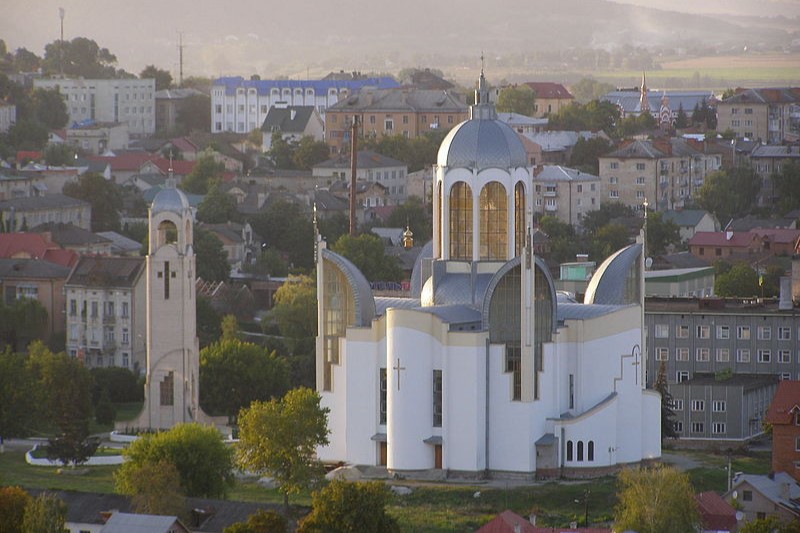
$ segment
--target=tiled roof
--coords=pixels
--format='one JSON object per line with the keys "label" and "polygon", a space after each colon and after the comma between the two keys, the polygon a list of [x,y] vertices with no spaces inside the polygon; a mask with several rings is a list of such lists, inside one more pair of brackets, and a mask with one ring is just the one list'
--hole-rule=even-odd
{"label": "tiled roof", "polygon": [[800,88],[796,87],[792,88],[767,88],[745,89],[740,90],[734,95],[722,101],[721,103],[728,104],[745,104],[749,103],[764,104],[771,104],[800,102]]}
{"label": "tiled roof", "polygon": [[733,531],[736,527],[737,522],[736,515],[736,510],[714,491],[700,493],[695,495],[695,500],[697,504],[702,525],[704,530],[719,531]]}
{"label": "tiled roof", "polygon": [[562,84],[551,82],[526,82],[525,85],[526,85],[535,91],[536,98],[547,99],[572,99],[574,98]]}
{"label": "tiled roof", "polygon": [[597,181],[601,179],[597,176],[586,172],[582,172],[578,170],[558,165],[544,165],[538,173],[533,178],[533,182],[561,182],[584,181]]}
{"label": "tiled roof", "polygon": [[662,217],[664,221],[671,221],[679,226],[688,226],[693,227],[700,223],[705,216],[709,214],[707,211],[698,209],[686,209],[682,210],[670,210],[663,212]]}
{"label": "tiled roof", "polygon": [[108,163],[111,167],[112,172],[117,171],[136,171],[147,161],[154,160],[156,156],[145,151],[139,152],[126,152],[113,156],[88,156],[87,159],[91,161]]}
{"label": "tiled roof", "polygon": [[763,475],[751,475],[745,474],[736,476],[733,485],[734,490],[743,483],[747,483],[765,497],[775,504],[784,507],[796,516],[800,516],[800,485],[790,476],[784,472],[778,472],[771,476]]}
{"label": "tiled roof", "polygon": [[[372,151],[359,151],[357,154],[357,167],[360,169],[369,169],[391,167],[406,167],[407,165],[401,161],[392,158]],[[351,165],[349,156],[333,158],[315,165],[314,168],[334,168],[338,169],[343,168],[350,169]]]}
{"label": "tiled roof", "polygon": [[66,279],[70,272],[68,267],[52,263],[48,261],[36,259],[8,259],[2,258],[0,261],[0,280],[7,279]]}
{"label": "tiled roof", "polygon": [[770,145],[758,145],[750,154],[750,158],[767,158],[784,159],[788,158],[795,159],[800,159],[800,147],[796,146]]}
{"label": "tiled roof", "polygon": [[[747,247],[751,245],[756,236],[750,232],[702,232],[696,232],[688,242],[689,246],[712,246],[735,247]],[[730,233],[730,239],[728,236]]]}
{"label": "tiled roof", "polygon": [[52,241],[61,246],[74,245],[99,244],[108,243],[108,239],[97,235],[92,232],[68,223],[47,222],[32,228],[32,231],[38,233],[49,233]]}
{"label": "tiled roof", "polygon": [[179,137],[171,139],[169,143],[181,152],[197,152],[198,148],[191,140],[186,137]]}
{"label": "tiled roof", "polygon": [[779,382],[777,390],[768,409],[765,421],[775,424],[787,424],[792,423],[795,413],[800,412],[800,381],[783,380]]}
{"label": "tiled roof", "polygon": [[85,256],[80,259],[67,280],[67,285],[113,287],[125,287],[130,288],[134,286],[144,270],[145,262],[144,257],[105,257]]}
{"label": "tiled roof", "polygon": [[14,198],[2,201],[0,201],[0,211],[9,211],[13,208],[17,211],[46,210],[49,209],[82,206],[90,206],[88,202],[60,194],[50,194],[43,196]]}
{"label": "tiled roof", "polygon": [[621,158],[629,158],[636,159],[640,158],[653,159],[657,159],[665,157],[665,154],[661,151],[654,148],[652,143],[648,141],[636,140],[602,157]]}
{"label": "tiled roof", "polygon": [[284,108],[278,108],[273,106],[269,110],[261,127],[261,132],[267,132],[278,131],[284,133],[300,133],[304,132],[315,110],[315,106],[291,106]]}
{"label": "tiled roof", "polygon": [[0,233],[0,258],[8,258],[21,257],[45,260],[60,265],[70,267],[77,261],[78,256],[74,251],[60,249],[57,245],[40,234],[23,232]]}
{"label": "tiled roof", "polygon": [[134,252],[140,250],[143,245],[139,242],[113,231],[107,231],[105,232],[97,232],[98,235],[112,242],[112,253],[125,253]]}
{"label": "tiled roof", "polygon": [[380,89],[378,90],[363,90],[357,94],[340,101],[328,108],[328,112],[335,111],[341,112],[364,111],[427,112],[462,112],[466,114],[469,109],[456,93],[440,90],[408,89]]}
{"label": "tiled roof", "polygon": [[518,533],[537,533],[537,529],[526,519],[509,510],[506,510],[497,515],[490,521],[474,532],[477,533],[515,533],[515,526],[519,526]]}

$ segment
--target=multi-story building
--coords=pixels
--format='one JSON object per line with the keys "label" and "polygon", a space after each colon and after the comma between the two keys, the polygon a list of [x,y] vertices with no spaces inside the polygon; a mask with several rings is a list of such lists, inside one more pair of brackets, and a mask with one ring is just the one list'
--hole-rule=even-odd
{"label": "multi-story building", "polygon": [[[652,386],[660,363],[664,363],[672,395],[684,404],[672,405],[683,424],[677,428],[681,439],[742,440],[762,433],[761,422],[774,392],[774,381],[800,378],[800,311],[788,301],[706,298],[647,298],[645,305],[645,321],[647,328],[647,382]],[[713,403],[726,395],[730,398],[724,408]],[[695,422],[702,422],[703,426],[691,426]],[[694,399],[705,403],[692,405]],[[726,425],[714,427],[715,422]]]}
{"label": "multi-story building", "polygon": [[47,222],[53,222],[70,223],[83,229],[89,230],[91,223],[91,203],[59,194],[51,194],[43,196],[11,198],[0,202],[0,217],[4,220],[6,231],[22,231],[26,228],[31,228]]}
{"label": "multi-story building", "polygon": [[88,121],[99,122],[127,123],[129,134],[133,137],[144,137],[155,133],[155,79],[127,79],[34,79],[34,88],[57,89],[64,99],[69,117],[70,124]]}
{"label": "multi-story building", "polygon": [[80,124],[66,129],[66,141],[71,145],[80,149],[86,153],[94,155],[101,155],[109,151],[127,149],[129,142],[129,132],[127,123],[115,123],[93,122],[86,124]]}
{"label": "multi-story building", "polygon": [[364,90],[341,101],[327,110],[325,121],[326,140],[334,154],[348,149],[354,116],[358,118],[360,133],[366,137],[378,137],[386,135],[402,135],[407,138],[415,138],[430,131],[443,130],[447,131],[468,118],[468,108],[459,95],[448,91],[414,89],[380,89],[376,90]]}
{"label": "multi-story building", "polygon": [[156,91],[155,95],[156,109],[155,117],[156,125],[156,131],[161,132],[171,132],[175,130],[178,120],[178,115],[183,106],[194,97],[200,97],[207,96],[199,90],[192,88],[179,88],[177,89],[167,89]]}
{"label": "multi-story building", "polygon": [[533,194],[534,210],[537,216],[554,216],[563,222],[573,225],[580,224],[584,215],[588,212],[599,209],[601,201],[600,190],[600,178],[592,174],[569,168],[556,165],[544,165],[535,169],[533,178],[534,190]]}
{"label": "multi-story building", "polygon": [[736,94],[719,102],[717,106],[718,123],[717,128],[720,132],[730,130],[734,132],[737,138],[760,140],[769,144],[780,144],[786,141],[792,142],[800,139],[800,86],[779,88],[739,89]]}
{"label": "multi-story building", "polygon": [[127,368],[137,373],[145,370],[146,312],[146,283],[144,258],[134,257],[103,257],[85,256],[75,265],[64,286],[66,297],[67,353],[82,360],[87,367],[98,367],[115,366]]}
{"label": "multi-story building", "polygon": [[772,425],[772,472],[785,472],[800,482],[800,381],[783,380],[780,384],[767,412],[766,421]]}
{"label": "multi-story building", "polygon": [[574,102],[574,97],[562,84],[551,82],[527,82],[523,84],[531,89],[535,92],[534,112],[534,116],[539,118],[558,113],[560,109],[569,105]]}
{"label": "multi-story building", "polygon": [[[408,196],[408,178],[407,165],[401,161],[370,151],[359,151],[357,155],[356,177],[358,181],[377,183],[383,186],[387,197],[391,204],[401,204]],[[337,157],[315,165],[312,169],[312,175],[321,179],[330,178],[334,181],[339,180],[350,181],[351,173],[351,163],[349,157]]]}
{"label": "multi-story building", "polygon": [[748,158],[751,166],[761,180],[761,188],[757,197],[757,204],[761,207],[774,207],[780,200],[772,177],[776,174],[780,174],[784,165],[790,162],[800,163],[800,147],[796,146],[770,145],[758,145],[750,152]]}
{"label": "multi-story building", "polygon": [[703,183],[706,175],[721,168],[721,153],[704,153],[702,143],[696,143],[690,140],[678,138],[672,138],[667,140],[647,141],[637,140],[629,142],[617,150],[599,158],[600,174],[604,202],[620,202],[631,207],[640,208],[647,198],[651,207],[659,211],[681,208],[686,205]]}
{"label": "multi-story building", "polygon": [[314,106],[324,119],[327,108],[367,87],[383,89],[397,87],[397,83],[392,77],[384,77],[348,79],[302,80],[246,80],[241,77],[222,77],[213,82],[211,92],[211,133],[227,131],[245,133],[260,128],[266,118],[270,108],[276,105],[289,106]]}
{"label": "multi-story building", "polygon": [[0,133],[7,133],[11,126],[16,123],[16,105],[0,101]]}
{"label": "multi-story building", "polygon": [[49,338],[51,334],[65,331],[63,316],[65,302],[63,290],[64,283],[70,272],[70,268],[42,259],[18,258],[0,258],[0,293],[3,303],[8,305],[19,299],[28,298],[37,300],[47,312],[47,324],[43,332],[44,338]]}

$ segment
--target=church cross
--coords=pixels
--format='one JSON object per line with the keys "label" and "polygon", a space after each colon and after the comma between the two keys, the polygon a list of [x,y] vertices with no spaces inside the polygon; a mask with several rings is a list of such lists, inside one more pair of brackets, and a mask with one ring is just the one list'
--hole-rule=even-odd
{"label": "church cross", "polygon": [[396,365],[392,368],[396,371],[397,375],[397,389],[399,392],[400,388],[400,373],[401,371],[406,369],[406,367],[400,366],[400,360],[398,357],[396,360]]}

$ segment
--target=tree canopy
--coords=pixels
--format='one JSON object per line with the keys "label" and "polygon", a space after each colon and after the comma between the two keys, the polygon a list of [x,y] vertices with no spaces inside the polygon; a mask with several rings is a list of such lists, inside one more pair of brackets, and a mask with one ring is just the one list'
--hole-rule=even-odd
{"label": "tree canopy", "polygon": [[570,167],[598,176],[599,174],[599,157],[603,156],[611,151],[612,145],[605,139],[601,137],[595,137],[590,139],[586,139],[579,137],[571,153],[569,163]]}
{"label": "tree canopy", "polygon": [[380,481],[358,483],[339,480],[334,480],[324,488],[312,494],[312,511],[299,523],[298,533],[347,533],[355,531],[367,531],[375,533],[400,533],[400,528],[396,520],[386,512],[386,507],[389,502],[391,493],[388,487]]}
{"label": "tree canopy", "polygon": [[396,207],[389,216],[386,223],[387,227],[396,227],[405,228],[407,223],[414,235],[415,245],[421,246],[427,243],[432,237],[432,221],[431,204],[424,205],[422,200],[417,196],[410,196],[406,201]]}
{"label": "tree canopy", "polygon": [[296,345],[300,343],[308,344],[307,340],[315,338],[317,331],[317,308],[316,285],[315,280],[308,276],[290,276],[275,293],[273,312],[281,334],[289,340],[289,347],[296,351]]}
{"label": "tree canopy", "polygon": [[715,277],[715,284],[714,291],[717,296],[726,297],[751,297],[758,296],[760,291],[759,280],[758,274],[750,266],[743,262],[739,262],[734,265],[726,272]]}
{"label": "tree canopy", "polygon": [[536,111],[536,95],[534,90],[528,85],[523,84],[521,85],[514,85],[505,87],[501,89],[497,99],[496,107],[498,112],[511,113],[515,113],[527,116],[533,116]]}
{"label": "tree canopy", "polygon": [[93,232],[108,231],[120,231],[120,216],[119,211],[122,207],[122,196],[118,185],[106,179],[100,174],[88,172],[81,175],[77,182],[70,182],[64,185],[63,193],[68,196],[86,201],[91,204],[91,228]]}
{"label": "tree canopy", "polygon": [[47,533],[64,531],[66,524],[67,506],[57,495],[44,492],[35,498],[26,506],[23,518],[21,530],[26,533]]}
{"label": "tree canopy", "polygon": [[210,184],[221,177],[224,167],[221,163],[217,163],[211,153],[204,152],[197,159],[194,166],[188,175],[181,181],[180,188],[189,193],[204,195],[208,192]]}
{"label": "tree canopy", "polygon": [[654,468],[642,469],[626,468],[620,472],[618,478],[618,503],[615,509],[615,530],[620,531],[631,530],[641,533],[683,533],[694,530],[698,524],[698,513],[693,490],[688,475],[670,467],[660,466]]}
{"label": "tree canopy", "polygon": [[760,180],[752,168],[745,166],[739,166],[732,170],[722,170],[710,173],[705,177],[704,182],[698,191],[696,201],[700,207],[714,214],[717,218],[723,224],[732,218],[748,214],[755,204],[757,195],[760,189]]}
{"label": "tree canopy", "polygon": [[593,100],[585,104],[574,103],[560,108],[558,112],[549,116],[548,126],[549,130],[571,130],[575,131],[584,130],[598,131],[603,130],[607,133],[611,133],[620,115],[619,108],[611,102]]}
{"label": "tree canopy", "polygon": [[63,41],[57,40],[45,45],[45,55],[41,65],[46,75],[63,74],[68,77],[82,77],[88,79],[106,79],[118,77],[125,77],[126,73],[117,71],[115,67],[118,58],[106,48],[101,48],[94,40],[83,37],[76,37],[70,41]]}
{"label": "tree canopy", "polygon": [[0,487],[0,533],[24,533],[22,526],[26,507],[32,502],[32,498],[24,489],[14,486]]}
{"label": "tree canopy", "polygon": [[779,172],[772,174],[771,178],[774,184],[774,196],[778,205],[780,210],[786,212],[800,205],[800,164],[795,161],[788,161],[781,164],[781,168]]}
{"label": "tree canopy", "polygon": [[210,231],[205,229],[201,226],[195,225],[193,245],[196,256],[196,262],[197,276],[207,281],[222,281],[227,280],[230,273],[230,266],[227,259],[227,255],[219,238]]}
{"label": "tree canopy", "polygon": [[220,190],[219,183],[215,182],[210,185],[207,193],[198,206],[197,213],[197,220],[204,223],[215,224],[225,223],[231,221],[238,221],[240,217],[236,207],[236,200],[230,195]]}
{"label": "tree canopy", "polygon": [[374,235],[364,233],[355,238],[348,235],[342,235],[333,246],[331,250],[350,260],[364,275],[370,281],[401,281],[403,274],[396,257],[385,255],[383,243],[380,238]]}
{"label": "tree canopy", "polygon": [[667,252],[667,247],[677,245],[681,242],[679,226],[670,220],[664,220],[662,212],[649,211],[647,214],[647,248],[646,255],[649,257]]}
{"label": "tree canopy", "polygon": [[139,79],[149,79],[151,78],[155,80],[155,90],[158,91],[171,88],[173,80],[169,71],[157,68],[155,65],[147,65],[141,72],[139,75]]}
{"label": "tree canopy", "polygon": [[314,239],[313,223],[310,215],[303,212],[297,204],[277,200],[269,205],[267,209],[257,215],[251,222],[252,227],[262,238],[267,247],[286,254],[292,267],[303,269],[313,269]]}

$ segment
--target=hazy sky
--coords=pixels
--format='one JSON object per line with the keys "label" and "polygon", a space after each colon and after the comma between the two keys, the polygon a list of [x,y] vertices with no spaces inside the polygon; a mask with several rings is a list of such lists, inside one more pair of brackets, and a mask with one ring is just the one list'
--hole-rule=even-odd
{"label": "hazy sky", "polygon": [[[3,0],[0,10],[0,36],[11,50],[22,46],[42,56],[44,45],[59,38],[59,7],[65,8],[64,37],[86,36],[117,55],[119,67],[136,74],[147,64],[170,70],[177,78],[178,62],[178,33],[184,34],[184,75],[224,75],[279,72],[290,75],[318,75],[332,64],[348,69],[360,69],[360,58],[369,53],[370,43],[408,42],[409,30],[418,32],[423,48],[413,51],[410,45],[394,54],[388,54],[382,67],[391,72],[406,67],[424,63],[432,54],[459,53],[475,56],[485,47],[491,55],[493,43],[502,41],[513,50],[514,29],[500,22],[476,32],[482,22],[506,10],[511,14],[523,8],[534,14],[538,4],[554,0],[495,0],[491,2],[469,0],[458,3],[459,16],[471,27],[465,38],[446,23],[454,14],[454,3],[425,0],[338,0],[334,2],[315,0],[299,3],[270,0]],[[616,0],[623,3],[690,12],[721,12],[744,15],[800,17],[800,0]],[[582,0],[568,16],[591,17],[591,6],[601,6],[603,0]],[[328,54],[326,65],[316,64],[314,58]],[[448,50],[435,50],[437,42],[446,43],[449,37]],[[404,19],[414,21],[410,24],[397,23]]]}

